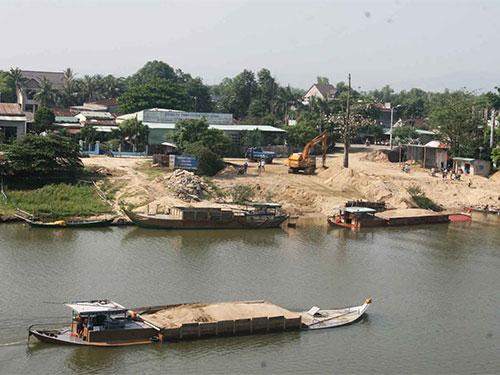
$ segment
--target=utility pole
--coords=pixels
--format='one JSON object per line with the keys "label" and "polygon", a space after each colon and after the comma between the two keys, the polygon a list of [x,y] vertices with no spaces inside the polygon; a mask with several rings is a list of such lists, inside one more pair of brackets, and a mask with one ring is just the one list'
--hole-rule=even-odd
{"label": "utility pole", "polygon": [[495,109],[492,109],[491,118],[491,122],[490,141],[490,145],[489,143],[490,149],[493,149],[494,145],[494,139],[495,121],[495,117],[496,113]]}
{"label": "utility pole", "polygon": [[346,112],[344,128],[344,161],[343,165],[345,169],[349,167],[349,129],[350,123],[349,125],[350,115],[350,108],[351,86],[351,75],[349,72],[348,77],[348,94],[347,99]]}

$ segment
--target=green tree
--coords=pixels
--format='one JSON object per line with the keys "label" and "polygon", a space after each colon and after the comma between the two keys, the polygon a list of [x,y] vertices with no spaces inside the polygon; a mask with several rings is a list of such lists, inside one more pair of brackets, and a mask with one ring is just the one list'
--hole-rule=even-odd
{"label": "green tree", "polygon": [[55,129],[54,128],[55,116],[53,112],[49,108],[45,107],[41,107],[35,112],[33,126],[35,132],[40,133]]}
{"label": "green tree", "polygon": [[296,124],[298,125],[289,126],[285,127],[286,133],[286,137],[287,143],[293,146],[299,147],[303,147],[318,135],[318,132],[315,126],[313,126],[302,124]]}
{"label": "green tree", "polygon": [[200,77],[194,78],[187,74],[188,77],[184,84],[185,89],[188,96],[192,98],[193,102],[192,110],[196,112],[213,112],[213,105],[210,93],[208,86],[204,85]]}
{"label": "green tree", "polygon": [[182,110],[190,110],[192,107],[192,100],[186,92],[184,87],[180,84],[164,79],[157,79],[159,80],[149,82],[135,86],[118,98],[119,108],[120,113],[130,113],[150,108],[162,108]]}
{"label": "green tree", "polygon": [[382,89],[378,90],[378,89],[374,90],[370,93],[373,98],[377,101],[382,103],[391,102],[393,101],[394,97],[394,90],[389,86],[391,85],[387,85],[382,88]]}
{"label": "green tree", "polygon": [[77,82],[75,79],[75,72],[70,68],[66,68],[63,73],[64,75],[63,80],[64,82],[62,91],[60,95],[61,105],[64,107],[68,107],[77,104],[78,96],[78,91]]}
{"label": "green tree", "polygon": [[0,71],[0,102],[4,102],[15,103],[17,99],[16,91],[16,87],[14,82],[9,72],[4,72]]}
{"label": "green tree", "polygon": [[34,175],[42,177],[50,177],[56,174],[58,175],[73,176],[81,170],[83,166],[79,157],[79,147],[71,138],[63,136],[57,133],[49,133],[43,136],[32,134],[28,134],[23,137],[18,139],[11,145],[7,146],[6,151],[6,155],[9,162],[7,173],[22,176],[29,176]]}
{"label": "green tree", "polygon": [[34,98],[37,100],[41,107],[46,107],[55,105],[57,101],[57,91],[54,89],[50,80],[44,76],[43,76],[40,81],[38,89],[34,95]]}
{"label": "green tree", "polygon": [[174,136],[174,140],[182,149],[186,149],[189,144],[200,143],[208,148],[220,158],[231,144],[231,140],[221,131],[216,129],[209,129],[209,126],[206,120],[192,120],[183,120],[176,124],[176,128],[178,131]]}
{"label": "green tree", "polygon": [[155,60],[148,62],[140,69],[133,75],[129,79],[129,83],[130,87],[146,84],[150,82],[154,82],[158,80],[164,80],[177,82],[179,78],[172,67],[166,63],[162,61]]}
{"label": "green tree", "polygon": [[9,72],[8,73],[10,77],[14,83],[15,88],[19,88],[23,87],[26,82],[26,78],[22,76],[22,70],[17,67],[15,68],[11,68]]}
{"label": "green tree", "polygon": [[393,140],[394,144],[406,144],[418,138],[417,128],[410,126],[404,126],[402,127],[394,127],[392,131]]}
{"label": "green tree", "polygon": [[232,79],[230,78],[225,78],[219,86],[218,90],[220,90],[221,95],[220,106],[223,111],[233,113],[236,119],[244,119],[248,114],[250,105],[255,96],[257,89],[257,84],[254,73],[249,70],[245,70]]}
{"label": "green tree", "polygon": [[191,156],[198,157],[199,161],[198,172],[203,175],[212,176],[224,168],[224,164],[220,156],[215,153],[208,147],[201,142],[196,142],[192,143],[186,144],[183,150],[184,153]]}
{"label": "green tree", "polygon": [[[462,90],[440,95],[434,102],[430,116],[432,127],[435,129],[442,140],[450,145],[450,153],[454,156],[469,156],[462,153],[469,147],[473,140],[484,135],[480,128],[483,126],[483,109],[477,109],[474,105],[475,98],[473,94],[467,91]],[[470,148],[466,154],[471,154]]]}
{"label": "green tree", "polygon": [[330,84],[329,79],[329,78],[322,76],[317,76],[317,84]]}
{"label": "green tree", "polygon": [[135,116],[134,118],[128,119],[124,121],[120,124],[120,131],[121,139],[134,146],[136,152],[143,151],[148,142],[149,130],[148,126],[143,124]]}
{"label": "green tree", "polygon": [[493,149],[491,153],[491,159],[496,163],[498,163],[500,160],[500,147],[497,147]]}
{"label": "green tree", "polygon": [[80,136],[84,141],[85,143],[89,144],[93,142],[96,138],[97,136],[97,132],[95,128],[90,123],[86,123],[80,132]]}

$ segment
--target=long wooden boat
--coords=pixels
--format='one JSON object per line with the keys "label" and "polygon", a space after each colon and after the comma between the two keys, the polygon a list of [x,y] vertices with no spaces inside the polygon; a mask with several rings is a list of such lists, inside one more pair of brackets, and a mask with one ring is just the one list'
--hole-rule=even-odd
{"label": "long wooden boat", "polygon": [[107,347],[147,344],[162,341],[168,341],[248,334],[257,334],[282,331],[332,328],[353,323],[361,318],[366,311],[371,300],[367,299],[363,305],[340,309],[324,310],[314,307],[308,311],[296,313],[264,301],[250,301],[215,303],[209,304],[196,303],[154,306],[129,309],[115,302],[107,300],[98,300],[74,302],[65,304],[73,310],[71,326],[61,329],[46,329],[33,325],[28,328],[28,339],[32,335],[45,343]]}
{"label": "long wooden boat", "polygon": [[279,210],[281,206],[275,203],[254,203],[252,209],[242,211],[238,211],[216,207],[175,207],[171,208],[168,214],[147,214],[135,213],[125,209],[122,209],[128,217],[137,225],[145,228],[162,229],[253,229],[276,228],[289,218],[288,214]]}
{"label": "long wooden boat", "polygon": [[79,228],[102,227],[108,227],[113,222],[114,218],[102,220],[71,220],[73,221],[60,220],[49,222],[36,221],[23,217],[17,216],[21,218],[32,227],[55,228]]}

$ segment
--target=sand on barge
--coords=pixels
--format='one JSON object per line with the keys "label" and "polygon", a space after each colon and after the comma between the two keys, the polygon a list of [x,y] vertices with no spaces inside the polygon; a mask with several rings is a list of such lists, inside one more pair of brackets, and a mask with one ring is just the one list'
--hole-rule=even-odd
{"label": "sand on barge", "polygon": [[331,310],[321,310],[316,307],[304,312],[293,312],[279,306],[261,300],[255,301],[227,302],[207,304],[196,303],[142,307],[130,309],[109,300],[82,301],[65,304],[73,310],[71,326],[63,329],[43,329],[33,325],[28,328],[29,336],[33,335],[43,342],[52,343],[106,347],[146,344],[161,341],[172,341],[213,337],[256,334],[293,330],[331,328],[352,323],[360,319],[366,311],[371,300],[367,299],[363,305]]}

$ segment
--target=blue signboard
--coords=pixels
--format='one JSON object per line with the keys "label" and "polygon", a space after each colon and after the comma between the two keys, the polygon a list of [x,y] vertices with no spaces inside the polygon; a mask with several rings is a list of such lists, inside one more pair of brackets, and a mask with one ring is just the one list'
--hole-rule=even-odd
{"label": "blue signboard", "polygon": [[199,160],[198,157],[187,156],[181,155],[171,155],[170,158],[175,159],[173,164],[171,159],[170,165],[174,164],[173,165],[175,169],[197,170],[199,164]]}

